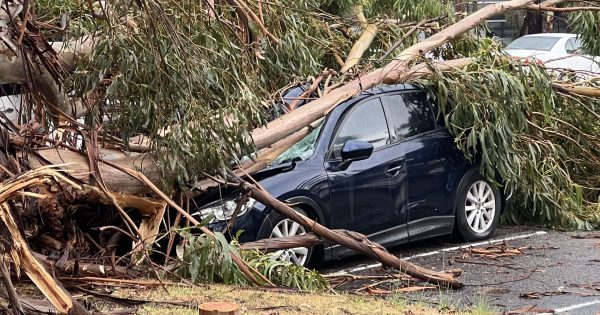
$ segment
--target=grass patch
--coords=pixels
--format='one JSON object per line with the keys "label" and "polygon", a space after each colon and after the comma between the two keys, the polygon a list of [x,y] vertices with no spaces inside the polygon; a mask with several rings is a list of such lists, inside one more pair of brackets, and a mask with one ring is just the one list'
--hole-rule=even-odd
{"label": "grass patch", "polygon": [[[394,303],[382,298],[342,293],[287,293],[268,291],[245,287],[212,284],[193,288],[173,285],[167,286],[168,294],[162,289],[152,289],[134,290],[128,289],[115,291],[114,295],[125,297],[141,299],[178,301],[198,305],[204,302],[213,301],[225,301],[234,302],[240,305],[242,314],[332,314],[439,314],[438,310],[422,305]],[[185,315],[198,314],[198,308],[149,304],[143,306],[138,310],[138,314],[150,314],[155,315],[170,314]]]}

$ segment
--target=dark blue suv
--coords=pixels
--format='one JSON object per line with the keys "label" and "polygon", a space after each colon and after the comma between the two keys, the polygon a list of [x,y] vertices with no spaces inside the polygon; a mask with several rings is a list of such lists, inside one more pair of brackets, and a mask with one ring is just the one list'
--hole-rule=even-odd
{"label": "dark blue suv", "polygon": [[[507,199],[502,192],[480,175],[477,167],[468,162],[454,144],[454,139],[443,125],[436,121],[437,106],[428,99],[426,93],[414,85],[377,86],[335,107],[317,128],[285,152],[268,168],[253,175],[275,197],[293,204],[294,208],[332,229],[346,229],[363,233],[386,247],[413,241],[452,233],[469,241],[489,238],[496,228]],[[242,231],[239,241],[244,242],[265,238],[306,234],[303,227],[252,199],[242,209],[236,219],[235,230]],[[205,205],[196,213],[204,217],[214,215],[211,228],[221,230],[231,216],[240,197],[239,190],[220,190],[210,199],[196,200]],[[275,253],[280,258],[303,265],[313,258],[335,259],[350,253],[340,245],[326,245],[314,248],[296,248]]]}

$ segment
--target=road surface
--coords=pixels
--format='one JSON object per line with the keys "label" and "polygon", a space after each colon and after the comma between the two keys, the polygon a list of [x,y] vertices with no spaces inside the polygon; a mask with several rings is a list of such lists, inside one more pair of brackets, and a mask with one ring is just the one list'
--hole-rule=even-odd
{"label": "road surface", "polygon": [[[527,306],[535,306],[555,313],[570,314],[600,314],[600,238],[590,239],[572,237],[590,234],[585,232],[568,232],[546,231],[518,227],[516,228],[500,228],[493,238],[492,246],[490,242],[458,243],[451,241],[448,237],[434,239],[391,249],[390,251],[397,256],[428,268],[439,270],[459,268],[465,271],[459,279],[466,285],[462,290],[431,290],[405,294],[408,298],[436,303],[443,299],[461,307],[466,307],[482,298],[499,311],[513,310]],[[319,268],[322,273],[331,274],[348,272],[356,275],[373,274],[381,270],[381,266],[374,261],[358,256],[327,263]],[[522,254],[499,257],[492,255],[479,255],[470,251],[469,247],[477,249],[521,248]],[[365,283],[349,286],[350,290],[363,286]]]}

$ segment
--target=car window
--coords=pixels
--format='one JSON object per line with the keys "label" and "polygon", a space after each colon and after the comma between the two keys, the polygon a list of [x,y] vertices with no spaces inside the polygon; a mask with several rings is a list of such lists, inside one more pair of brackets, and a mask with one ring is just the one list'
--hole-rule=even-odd
{"label": "car window", "polygon": [[571,54],[579,52],[580,53],[584,53],[581,40],[578,38],[571,38],[566,42],[565,47],[567,54]]}
{"label": "car window", "polygon": [[577,52],[578,48],[575,47],[575,40],[576,39],[572,38],[568,40],[565,45],[565,49],[568,54],[572,54],[576,52]]}
{"label": "car window", "polygon": [[533,36],[525,36],[527,37],[522,37],[515,40],[506,47],[506,49],[513,49],[518,50],[516,49],[529,50],[539,50],[550,51],[552,48],[560,38],[558,37]]}
{"label": "car window", "polygon": [[435,129],[435,120],[425,92],[413,92],[406,93],[380,96],[383,105],[392,129],[392,137],[393,141],[398,141],[404,138],[412,137],[425,132]]}
{"label": "car window", "polygon": [[341,149],[346,141],[351,140],[359,140],[372,143],[375,149],[382,147],[390,143],[390,137],[384,112],[379,98],[374,98],[356,105],[345,115],[341,124],[339,127],[332,144],[332,152],[330,157],[334,159],[341,158]]}

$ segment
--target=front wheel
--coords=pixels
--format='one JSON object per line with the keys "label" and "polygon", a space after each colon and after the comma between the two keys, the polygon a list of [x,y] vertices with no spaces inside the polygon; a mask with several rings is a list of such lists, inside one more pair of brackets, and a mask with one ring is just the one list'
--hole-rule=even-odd
{"label": "front wheel", "polygon": [[[259,231],[259,239],[268,238],[273,238],[291,236],[306,235],[306,229],[298,223],[291,220],[275,211],[271,211],[264,221]],[[274,259],[278,259],[292,263],[301,266],[306,266],[309,261],[313,251],[313,248],[299,247],[276,251],[271,254]],[[293,209],[298,212],[306,216],[306,213],[300,209]]]}
{"label": "front wheel", "polygon": [[455,229],[460,238],[466,241],[474,241],[486,239],[492,236],[498,225],[501,212],[501,196],[499,190],[477,173],[473,173],[467,178],[466,185],[462,186],[457,193],[456,225]]}

